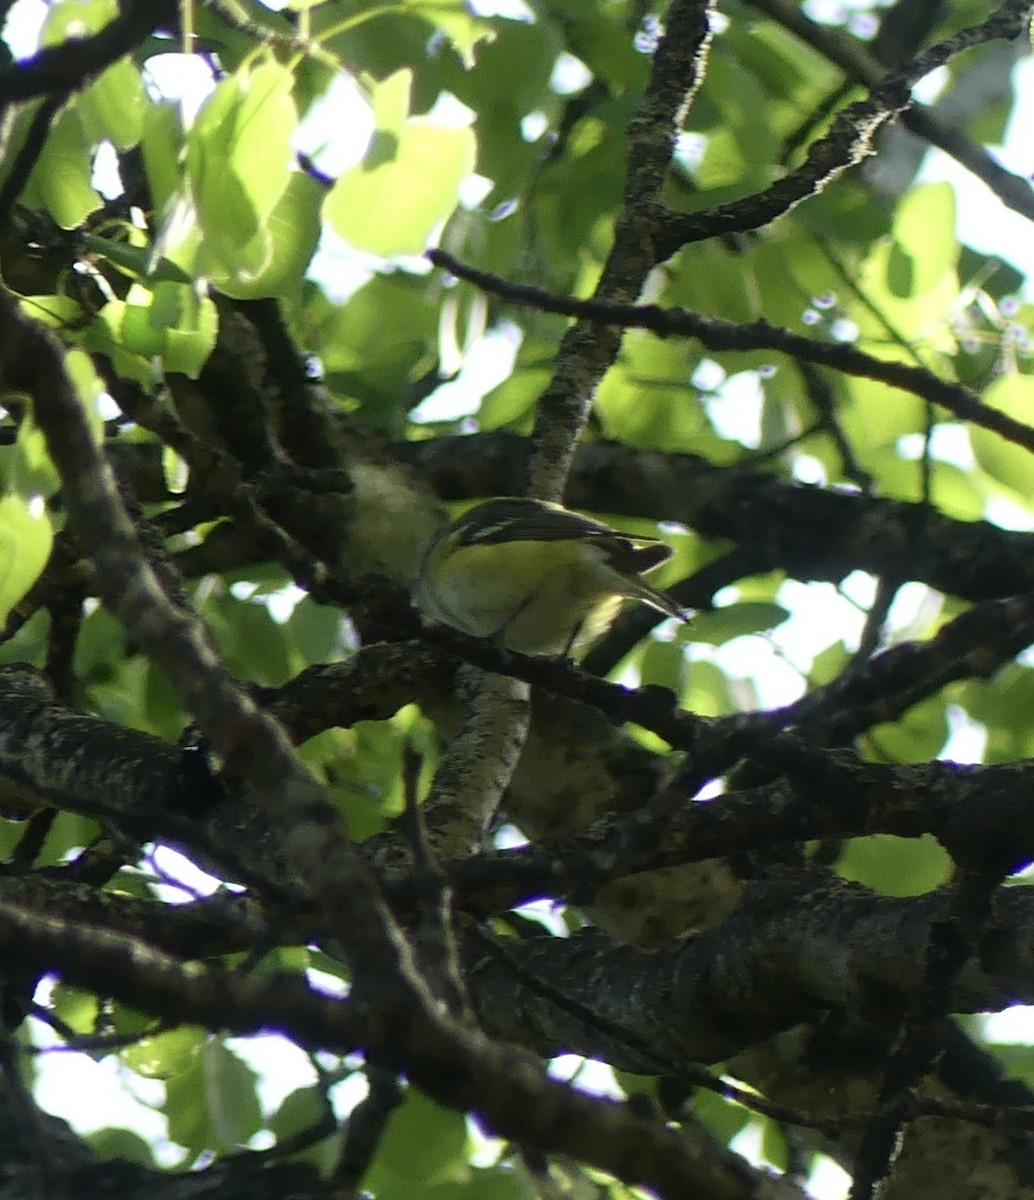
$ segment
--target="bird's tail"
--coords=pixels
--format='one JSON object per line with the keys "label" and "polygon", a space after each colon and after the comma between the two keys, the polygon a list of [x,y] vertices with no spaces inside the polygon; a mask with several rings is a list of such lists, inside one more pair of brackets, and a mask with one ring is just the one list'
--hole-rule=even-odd
{"label": "bird's tail", "polygon": [[[664,613],[685,622],[690,620],[691,614],[666,593],[653,587],[641,578],[629,579],[629,589],[628,594]],[[658,567],[671,557],[672,551],[668,545],[662,542],[650,542],[645,545],[634,547],[633,552],[636,570],[640,575]]]}

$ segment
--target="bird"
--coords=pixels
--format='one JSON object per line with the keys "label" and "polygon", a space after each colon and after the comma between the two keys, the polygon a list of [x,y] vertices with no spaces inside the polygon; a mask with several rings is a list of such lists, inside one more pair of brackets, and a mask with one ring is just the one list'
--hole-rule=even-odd
{"label": "bird", "polygon": [[561,658],[606,629],[628,596],[670,616],[687,622],[690,616],[674,599],[641,577],[671,558],[672,548],[657,538],[624,534],[604,523],[551,502],[530,498],[505,496],[487,500],[467,510],[434,538],[424,555],[412,600],[424,617],[475,637],[490,639],[505,649],[531,655]]}

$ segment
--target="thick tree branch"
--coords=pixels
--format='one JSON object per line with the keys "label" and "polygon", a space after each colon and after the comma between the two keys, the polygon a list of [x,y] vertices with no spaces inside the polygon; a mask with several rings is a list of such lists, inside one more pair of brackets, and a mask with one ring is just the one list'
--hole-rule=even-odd
{"label": "thick tree branch", "polygon": [[[934,110],[921,106],[905,109],[900,118],[902,124],[911,132],[947,153],[988,186],[1003,204],[1029,219],[1034,219],[1034,195],[1029,182],[1005,169],[981,146],[942,119]],[[885,68],[858,42],[829,27],[813,22],[802,9],[786,0],[751,0],[752,6],[770,17],[843,70],[853,80],[871,89],[878,87],[886,74]]]}
{"label": "thick tree branch", "polygon": [[[793,1026],[833,1021],[886,1042],[894,1035],[902,1018],[928,991],[927,961],[953,906],[950,888],[908,899],[886,898],[818,871],[784,871],[751,886],[744,904],[723,923],[653,953],[617,945],[594,929],[569,938],[507,941],[504,954],[487,953],[479,940],[469,946],[469,975],[473,996],[489,1032],[551,1056],[566,1051],[602,1058],[633,1071],[656,1072],[658,1060],[677,1073],[680,1061],[717,1062]],[[958,966],[956,981],[942,1001],[950,1012],[989,1011],[1034,997],[1034,960],[1027,946],[1034,917],[1034,902],[1022,887],[998,893],[974,944],[976,953]],[[512,1000],[519,979],[524,981],[521,1003]]]}
{"label": "thick tree branch", "polygon": [[490,1130],[551,1152],[565,1153],[674,1196],[699,1193],[720,1200],[776,1200],[776,1187],[741,1161],[713,1146],[705,1156],[702,1143],[691,1154],[682,1135],[659,1120],[637,1115],[630,1106],[590,1097],[546,1077],[535,1059],[509,1046],[495,1045],[474,1032],[456,1029],[444,1039],[379,995],[377,1004],[344,1002],[315,993],[299,975],[281,972],[248,975],[178,962],[137,940],[49,918],[9,904],[0,904],[0,951],[14,967],[59,968],[64,979],[112,995],[169,1020],[187,1020],[242,1034],[278,1029],[302,1046],[346,1053],[365,1046],[368,1055],[392,1069],[404,1071],[410,1080],[447,1107],[477,1111]]}
{"label": "thick tree branch", "polygon": [[761,193],[694,214],[672,215],[658,244],[662,259],[686,245],[720,235],[757,229],[790,212],[799,203],[825,189],[835,178],[873,152],[873,138],[882,127],[912,104],[911,88],[924,76],[969,48],[995,40],[1012,40],[1024,34],[1030,22],[1032,6],[1024,0],[1005,0],[985,21],[964,30],[922,51],[871,89],[869,97],[847,107],[837,116],[828,132],[809,147],[803,164]]}
{"label": "thick tree branch", "polygon": [[777,777],[754,788],[734,790],[706,803],[695,802],[677,780],[650,810],[603,823],[558,845],[490,853],[454,867],[452,877],[459,903],[480,912],[498,911],[545,896],[586,900],[612,877],[726,856],[746,855],[816,839],[864,837],[880,833],[909,838],[934,835],[962,865],[978,871],[1016,871],[1034,859],[1034,823],[1025,800],[1034,777],[1034,765],[1026,761],[990,766],[938,762],[894,765],[868,763],[850,750],[830,750],[785,733],[758,747],[751,762]]}
{"label": "thick tree branch", "polygon": [[[795,484],[747,463],[725,467],[692,455],[669,454],[598,442],[579,446],[566,499],[573,507],[681,523],[707,538],[728,539],[752,553],[752,574],[780,568],[797,579],[838,581],[856,569],[899,580],[916,580],[945,593],[973,601],[1005,598],[1034,591],[1034,539],[1030,533],[1004,530],[986,521],[964,521],[950,518],[925,505]],[[399,454],[425,468],[445,498],[454,499],[505,492],[519,475],[529,447],[526,439],[506,432],[427,440],[398,447]]]}
{"label": "thick tree branch", "polygon": [[26,100],[51,93],[67,93],[81,88],[93,77],[128,53],[156,29],[169,26],[176,21],[177,5],[173,0],[125,0],[118,16],[96,33],[83,38],[71,39],[42,49],[27,59],[15,62],[0,70],[0,105]]}
{"label": "thick tree branch", "polygon": [[33,397],[35,418],[46,437],[49,454],[64,481],[66,501],[75,518],[78,539],[93,561],[102,597],[126,629],[165,672],[187,711],[191,712],[232,775],[241,778],[282,834],[285,857],[301,890],[322,909],[324,934],[332,936],[344,911],[351,911],[357,922],[349,939],[353,950],[389,990],[420,987],[401,964],[397,933],[379,899],[374,881],[355,855],[332,804],[299,760],[278,723],[257,710],[220,661],[205,630],[194,616],[171,603],[143,556],[137,535],[123,508],[110,470],[96,445],[74,383],[66,369],[61,349],[48,333],[25,317],[10,296],[0,296],[0,371],[7,386],[25,390]]}
{"label": "thick tree branch", "polygon": [[[631,301],[639,294],[650,270],[659,262],[655,246],[663,231],[663,211],[659,203],[660,191],[686,110],[703,78],[710,39],[711,0],[672,0],[665,17],[665,31],[655,51],[650,80],[628,132],[629,148],[623,207],[616,220],[613,244],[594,294],[600,301]],[[596,385],[617,356],[622,330],[580,321],[566,332],[557,353],[554,376],[538,401],[533,440],[536,452],[530,462],[531,493],[545,499],[560,499],[576,444],[588,418]]]}

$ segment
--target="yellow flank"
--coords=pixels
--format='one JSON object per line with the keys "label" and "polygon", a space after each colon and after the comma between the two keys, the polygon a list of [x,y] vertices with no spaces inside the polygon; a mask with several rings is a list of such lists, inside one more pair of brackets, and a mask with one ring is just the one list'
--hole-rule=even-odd
{"label": "yellow flank", "polygon": [[552,542],[522,541],[466,546],[456,553],[446,553],[442,563],[431,565],[440,620],[476,637],[498,637],[506,647],[525,653],[559,655],[568,650],[579,634],[599,633],[616,613],[627,583],[604,563],[591,543],[567,539]]}
{"label": "yellow flank", "polygon": [[[485,503],[484,533],[469,514],[441,534],[427,553],[414,592],[415,602],[425,616],[473,636],[492,639],[511,650],[533,655],[560,656],[603,632],[619,611],[623,597],[632,596],[672,615],[685,616],[672,599],[644,582],[629,557],[635,539],[629,539],[624,556],[616,556],[608,528],[557,507],[522,500],[516,509],[503,500]],[[542,524],[554,510],[562,514],[566,524],[547,530],[562,535],[541,539]],[[512,529],[513,537],[498,536]]]}

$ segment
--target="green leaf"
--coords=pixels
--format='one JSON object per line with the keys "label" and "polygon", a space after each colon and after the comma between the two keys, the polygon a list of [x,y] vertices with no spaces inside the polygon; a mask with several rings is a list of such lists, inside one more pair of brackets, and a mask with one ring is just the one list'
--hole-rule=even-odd
{"label": "green leaf", "polygon": [[405,1101],[391,1117],[377,1160],[364,1180],[364,1185],[378,1195],[382,1188],[403,1181],[418,1182],[424,1186],[442,1183],[462,1177],[467,1171],[468,1136],[463,1115],[440,1107],[411,1087],[407,1092]]}
{"label": "green leaf", "polygon": [[930,350],[953,355],[957,342],[949,320],[960,292],[956,267],[959,251],[954,229],[955,219],[953,194],[948,184],[931,184],[916,189],[904,198],[894,220],[892,237],[874,243],[857,271],[856,281],[861,300],[852,305],[850,315],[857,324],[863,341],[871,340],[877,351],[890,342],[896,354],[906,353],[914,363],[913,351],[901,348],[902,339],[922,349],[928,359]]}
{"label": "green leaf", "polygon": [[115,1159],[137,1164],[152,1170],[155,1164],[151,1146],[141,1137],[127,1129],[115,1128],[106,1128],[87,1135],[86,1140],[99,1161]]}
{"label": "green leaf", "polygon": [[[907,434],[921,432],[926,428],[926,409],[920,398],[889,387],[883,382],[853,377],[842,386],[845,398],[838,412],[845,434],[863,462],[868,467],[874,450],[886,449],[896,456],[898,440]],[[907,350],[894,346],[881,347],[878,356],[883,360],[915,364]]]}
{"label": "green leaf", "polygon": [[[741,255],[731,252],[728,246],[717,240],[692,246],[680,252],[674,261],[676,267],[665,287],[665,300],[671,304],[722,316],[729,320],[743,321],[753,319],[757,314],[756,280],[744,268]],[[772,271],[782,278],[781,305],[787,303],[787,292],[793,295],[795,288],[789,286],[785,270],[781,264]],[[800,299],[793,304],[794,312],[799,313],[804,303]]]}
{"label": "green leaf", "polygon": [[756,1119],[750,1111],[740,1104],[726,1099],[706,1089],[700,1088],[695,1094],[693,1100],[693,1112],[711,1131],[722,1144],[726,1144],[739,1132]]}
{"label": "green leaf", "polygon": [[[555,21],[541,8],[534,23],[498,18],[494,19],[495,41],[478,47],[476,71],[466,71],[447,59],[442,62],[441,85],[476,113],[475,127],[478,149],[477,172],[493,182],[495,200],[518,195],[528,187],[529,173],[541,156],[541,142],[537,144],[522,136],[522,121],[531,113],[541,114],[552,127],[560,108],[559,98],[550,85],[557,59],[566,46]],[[623,46],[635,56],[626,34]]]}
{"label": "green leaf", "polygon": [[851,656],[843,642],[838,640],[832,643],[819,652],[813,659],[808,675],[809,681],[812,686],[819,687],[830,683],[842,673],[851,660]]}
{"label": "green leaf", "polygon": [[107,139],[120,149],[127,149],[139,143],[143,132],[145,107],[148,103],[140,75],[128,58],[114,64],[83,92],[78,105],[86,132],[95,144]]}
{"label": "green leaf", "polygon": [[851,840],[838,864],[838,872],[846,879],[864,884],[887,895],[900,896],[922,895],[946,883],[952,875],[952,863],[948,854],[932,836],[926,835],[916,839],[906,839],[884,834]]}
{"label": "green leaf", "polygon": [[326,1103],[322,1090],[314,1085],[296,1089],[287,1096],[270,1119],[270,1128],[279,1141],[293,1136],[311,1127],[323,1118],[326,1113]]}
{"label": "green leaf", "polygon": [[[527,1177],[506,1165],[472,1170],[464,1181],[452,1181],[420,1188],[421,1200],[531,1200],[535,1193]],[[411,1200],[414,1186],[406,1180],[399,1185],[379,1190],[377,1200]],[[596,1192],[602,1200],[605,1193]]]}
{"label": "green leaf", "polygon": [[292,96],[293,72],[266,56],[255,66],[247,65],[218,85],[201,110],[186,139],[186,163],[190,192],[204,238],[204,249],[214,264],[233,275],[255,276],[267,266],[272,253],[265,223],[287,186],[292,159],[291,139],[297,124],[297,114]]}
{"label": "green leaf", "polygon": [[399,770],[407,740],[395,721],[387,722],[359,721],[350,731],[330,729],[309,740],[302,750],[303,760],[327,779],[329,790],[340,810],[351,836],[358,842],[383,830],[388,819],[398,815],[404,807],[404,796],[399,784]]}
{"label": "green leaf", "polygon": [[83,312],[82,306],[70,297],[58,294],[22,296],[21,303],[24,311],[35,320],[49,328],[63,330],[81,323]]}
{"label": "green leaf", "polygon": [[54,987],[52,995],[53,1010],[63,1023],[76,1033],[83,1035],[89,1035],[96,1032],[100,1006],[96,995],[71,986],[59,980]]}
{"label": "green leaf", "polygon": [[154,262],[153,248],[143,245],[135,245],[129,242],[117,241],[85,232],[81,235],[84,247],[97,256],[102,256],[131,276],[156,282],[169,281],[181,283],[191,283],[191,278],[174,263],[164,258]]}
{"label": "green leaf", "polygon": [[166,1085],[166,1107],[170,1138],[196,1153],[205,1150],[233,1150],[247,1142],[262,1125],[262,1115],[256,1092],[256,1077],[253,1071],[218,1039],[210,1037],[190,1060],[185,1071],[170,1078]]}
{"label": "green leaf", "polygon": [[733,684],[723,671],[714,664],[705,660],[698,660],[690,663],[686,673],[686,685],[680,697],[680,707],[700,716],[713,717],[736,711],[739,706],[733,693]]}
{"label": "green leaf", "polygon": [[478,71],[462,73],[454,63],[443,62],[443,83],[455,95],[477,113],[479,122],[498,114],[505,118],[511,141],[518,132],[518,123],[523,116],[556,100],[549,86],[556,58],[564,50],[564,41],[555,21],[544,12],[534,23],[500,18],[493,22],[494,37],[491,44],[483,45],[478,56]]}
{"label": "green leaf", "polygon": [[285,188],[266,220],[263,232],[263,260],[258,270],[252,275],[245,271],[220,269],[219,263],[208,268],[212,284],[217,290],[236,299],[253,299],[271,296],[290,297],[298,291],[317,246],[321,227],[320,210],[327,192],[321,183],[303,171],[291,171],[288,176]]}
{"label": "green leaf", "polygon": [[353,294],[343,307],[318,300],[310,308],[310,326],[319,339],[314,347],[320,355],[329,388],[362,404],[365,418],[374,426],[390,431],[397,427],[404,410],[403,398],[410,393],[412,383],[433,366],[437,349],[437,322],[434,308],[428,303],[427,284],[423,279],[398,274],[375,277]]}
{"label": "green leaf", "polygon": [[768,118],[765,93],[750,76],[737,69],[729,60],[718,57],[711,62],[702,96],[715,97],[720,105],[714,130],[708,136],[705,153],[693,172],[694,179],[703,192],[732,185],[739,196],[771,183],[771,163],[779,141],[779,132]]}
{"label": "green leaf", "polygon": [[342,646],[342,624],[340,614],[336,609],[316,603],[307,595],[295,607],[287,623],[287,629],[299,654],[308,663],[325,662],[340,655]]}
{"label": "green leaf", "polygon": [[126,352],[127,357],[117,364],[123,373],[146,380],[150,375],[149,359],[160,356],[165,370],[197,378],[214,347],[218,326],[217,310],[210,298],[198,296],[192,286],[171,282],[156,282],[150,287],[140,284],[133,284],[124,300],[112,300],[98,313],[96,337],[109,339]]}
{"label": "green leaf", "polygon": [[505,380],[485,396],[479,409],[478,422],[481,429],[486,431],[507,427],[526,428],[534,418],[535,404],[553,375],[553,368],[548,361],[543,361],[541,366],[529,365],[518,368]]}
{"label": "green leaf", "polygon": [[921,186],[909,193],[900,203],[893,224],[893,241],[891,249],[892,274],[896,274],[901,290],[891,287],[895,295],[905,297],[921,295],[939,286],[949,274],[953,284],[959,249],[955,233],[955,192],[951,183],[943,182]]}
{"label": "green leaf", "polygon": [[48,497],[56,492],[60,485],[60,478],[49,457],[45,438],[30,415],[21,422],[14,447],[5,449],[0,457],[4,491],[30,503],[38,497]]}
{"label": "green leaf", "polygon": [[1034,753],[1034,733],[1027,715],[1034,704],[1034,671],[1013,661],[1001,668],[990,681],[975,679],[966,681],[960,690],[959,701],[971,717],[985,726],[988,736],[984,760],[989,763],[1002,763],[1031,757]]}
{"label": "green leaf", "polygon": [[647,448],[666,448],[670,450],[700,450],[702,440],[710,434],[709,422],[695,393],[689,386],[690,362],[688,345],[677,340],[663,340],[642,331],[632,331],[625,337],[619,359],[604,378],[597,391],[596,412],[607,436],[621,442]]}
{"label": "green leaf", "polygon": [[[829,293],[841,296],[843,289],[821,247],[810,240],[803,240],[784,229],[782,236],[767,238],[753,249],[749,259],[749,272],[747,284],[756,295],[757,313],[764,313],[767,319],[802,333],[808,332],[801,323],[804,312],[811,305],[814,297]],[[707,280],[709,286],[715,286],[715,281]]]}
{"label": "green leaf", "polygon": [[34,504],[14,495],[0,497],[0,621],[5,621],[13,608],[25,595],[40,576],[49,557],[53,539],[53,531],[42,502]]}
{"label": "green leaf", "polygon": [[66,353],[64,362],[65,368],[77,391],[95,443],[100,448],[104,437],[104,425],[100,410],[101,400],[105,393],[105,385],[98,373],[90,356],[83,349],[73,348]]}
{"label": "green leaf", "polygon": [[895,722],[876,725],[865,738],[875,755],[880,759],[892,762],[918,762],[936,757],[944,746],[950,732],[946,712],[946,702],[943,695],[937,695],[914,706]]}
{"label": "green leaf", "polygon": [[292,660],[289,636],[284,626],[274,621],[265,605],[250,599],[239,599],[228,592],[211,597],[202,607],[202,612],[211,625],[212,631],[230,668],[262,684],[278,686],[291,676],[298,664]]}
{"label": "green leaf", "polygon": [[169,102],[148,105],[144,111],[141,135],[141,151],[148,183],[156,212],[164,212],[174,197],[182,188],[184,177],[181,159],[185,138],[179,106]]}
{"label": "green leaf", "polygon": [[492,23],[475,15],[472,6],[462,0],[405,0],[406,9],[441,33],[456,51],[465,68],[469,70],[475,65],[475,51],[478,46],[491,42],[496,35]]}
{"label": "green leaf", "polygon": [[101,207],[101,198],[92,185],[92,155],[94,143],[85,131],[81,114],[76,107],[64,111],[54,123],[19,200],[26,206],[46,210],[62,229],[72,229],[82,224],[89,215]]}
{"label": "green leaf", "polygon": [[642,685],[659,685],[667,688],[677,695],[681,694],[690,668],[681,641],[663,641],[651,638],[647,641],[639,658],[639,669]]}
{"label": "green leaf", "polygon": [[779,604],[754,601],[745,601],[697,614],[693,620],[691,637],[693,641],[721,645],[735,638],[768,630],[780,624],[790,616],[789,612]]}
{"label": "green leaf", "polygon": [[115,0],[78,0],[74,3],[65,2],[48,5],[47,17],[41,29],[40,41],[42,46],[51,46],[70,40],[81,39],[100,30],[118,16],[118,6]]}
{"label": "green leaf", "polygon": [[339,179],[327,199],[325,213],[336,232],[355,247],[384,257],[419,253],[424,250],[437,226],[451,214],[457,202],[459,184],[474,170],[476,145],[471,128],[446,126],[426,117],[407,118],[413,72],[404,69],[374,88],[373,101],[376,129],[364,159]]}
{"label": "green leaf", "polygon": [[[1030,451],[986,429],[970,426],[969,432],[970,442],[979,465],[986,474],[1013,492],[1023,505],[1029,508],[1034,500],[1034,458]],[[984,391],[982,399],[988,406],[1034,428],[1034,378],[1027,375],[1012,374],[1000,377]]]}
{"label": "green leaf", "polygon": [[4,493],[0,498],[0,624],[5,621],[11,610],[25,595],[39,577],[48,560],[53,542],[53,529],[45,501],[57,488],[59,480],[47,453],[45,439],[31,419],[27,416],[21,423],[15,445],[0,454]]}
{"label": "green leaf", "polygon": [[205,1038],[204,1031],[194,1026],[180,1026],[142,1039],[122,1052],[121,1057],[128,1067],[145,1078],[168,1080],[192,1068],[203,1050]]}

